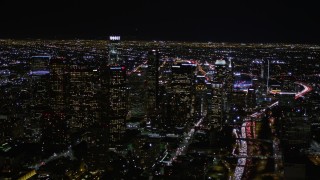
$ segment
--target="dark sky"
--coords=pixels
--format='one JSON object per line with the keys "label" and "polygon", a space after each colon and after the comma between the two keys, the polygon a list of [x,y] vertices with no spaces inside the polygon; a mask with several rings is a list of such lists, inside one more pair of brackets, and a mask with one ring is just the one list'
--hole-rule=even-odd
{"label": "dark sky", "polygon": [[128,39],[171,40],[176,40],[226,42],[286,42],[309,43],[320,43],[320,12],[315,4],[304,1],[297,2],[271,1],[256,1],[250,2],[246,0],[229,1],[199,0],[184,1],[178,0],[116,0],[109,2],[111,0],[45,0],[41,1],[27,0],[0,0],[0,38],[105,38],[111,34],[119,34]]}

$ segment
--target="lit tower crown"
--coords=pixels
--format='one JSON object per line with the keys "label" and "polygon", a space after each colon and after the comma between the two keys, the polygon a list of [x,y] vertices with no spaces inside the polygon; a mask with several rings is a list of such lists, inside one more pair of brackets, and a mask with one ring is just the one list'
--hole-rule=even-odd
{"label": "lit tower crown", "polygon": [[120,54],[118,48],[118,47],[120,43],[120,36],[110,36],[109,41],[110,39],[109,48],[109,55],[108,64],[110,65],[114,64],[118,64],[120,60],[119,56]]}
{"label": "lit tower crown", "polygon": [[216,60],[215,65],[225,66],[226,65],[226,61],[222,59],[223,60]]}
{"label": "lit tower crown", "polygon": [[216,60],[215,65],[215,80],[220,82],[224,81],[225,75],[226,71],[225,73],[227,63],[226,62],[225,60]]}

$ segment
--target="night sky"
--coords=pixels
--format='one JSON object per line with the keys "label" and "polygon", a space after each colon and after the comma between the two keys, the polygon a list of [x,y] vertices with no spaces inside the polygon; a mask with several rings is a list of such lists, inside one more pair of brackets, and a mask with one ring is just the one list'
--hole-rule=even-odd
{"label": "night sky", "polygon": [[107,2],[110,0],[45,0],[41,1],[27,0],[22,1],[14,0],[0,0],[0,38],[76,38],[103,39],[112,34],[118,34],[129,40],[172,40],[226,42],[282,42],[305,43],[320,43],[320,12],[315,3],[299,2],[288,2],[258,1],[250,2],[242,0],[234,1],[192,0],[191,2],[175,0],[114,0],[114,2]]}

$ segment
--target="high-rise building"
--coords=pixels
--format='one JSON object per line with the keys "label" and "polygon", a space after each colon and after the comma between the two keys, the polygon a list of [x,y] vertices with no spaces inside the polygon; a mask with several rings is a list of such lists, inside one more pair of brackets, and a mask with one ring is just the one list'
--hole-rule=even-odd
{"label": "high-rise building", "polygon": [[232,60],[230,57],[228,60],[228,66],[226,67],[225,82],[226,92],[228,93],[232,93],[233,91],[233,85],[234,81],[235,77],[234,79],[233,69],[234,65]]}
{"label": "high-rise building", "polygon": [[50,90],[51,96],[50,95],[51,100],[51,104],[50,102],[53,111],[57,113],[64,113],[66,112],[66,108],[67,102],[66,104],[67,87],[68,89],[69,71],[67,61],[65,58],[56,58],[51,60],[50,65],[50,80],[51,92]]}
{"label": "high-rise building", "polygon": [[192,89],[192,85],[193,85],[196,68],[196,64],[192,62],[188,61],[176,61],[172,66],[171,70],[172,70],[171,82],[168,88],[168,100],[167,104],[168,112],[168,117],[166,118],[169,124],[171,124],[174,126],[181,126],[185,123],[188,118],[192,117],[192,98],[193,94]]}
{"label": "high-rise building", "polygon": [[216,60],[215,64],[215,68],[214,81],[221,82],[221,83],[225,81],[226,72],[227,68],[227,64],[225,60],[221,59],[223,60]]}
{"label": "high-rise building", "polygon": [[[116,64],[120,63],[121,57],[120,59],[121,53],[119,48],[120,44],[120,36],[110,36],[108,49],[109,48],[108,64]],[[122,65],[122,62],[121,63]]]}
{"label": "high-rise building", "polygon": [[51,57],[49,56],[32,56],[30,62],[30,70],[29,74],[31,95],[31,99],[30,106],[31,104],[30,115],[30,121],[27,127],[28,128],[27,133],[29,138],[31,142],[40,142],[42,136],[43,126],[42,118],[43,114],[49,111],[49,83],[48,85],[49,79],[49,64]]}
{"label": "high-rise building", "polygon": [[52,56],[32,56],[29,65],[30,63],[30,67],[31,71],[48,71],[49,69],[49,65],[51,57]]}
{"label": "high-rise building", "polygon": [[103,100],[101,110],[102,108],[102,123],[107,127],[108,135],[108,140],[109,148],[115,148],[119,143],[122,139],[125,132],[126,125],[127,107],[127,97],[126,74],[126,70],[125,66],[119,66],[111,65],[106,67],[104,71],[102,71],[103,74],[101,83],[102,89]]}
{"label": "high-rise building", "polygon": [[220,128],[222,123],[223,115],[223,106],[222,102],[223,98],[223,84],[219,82],[212,82],[209,94],[210,99],[208,99],[208,118],[209,122],[208,123],[211,128],[214,129]]}
{"label": "high-rise building", "polygon": [[128,101],[131,103],[128,103],[128,111],[130,112],[131,116],[132,117],[137,118],[141,118],[145,117],[146,112],[145,109],[145,101],[142,100],[141,97],[145,97],[145,85],[147,66],[140,66],[142,67],[138,70],[130,73],[130,76],[128,76],[128,82],[129,90],[128,95],[129,93]]}
{"label": "high-rise building", "polygon": [[59,144],[65,144],[69,139],[69,135],[67,131],[67,124],[66,113],[68,112],[67,101],[67,93],[69,89],[68,83],[69,79],[69,71],[67,61],[65,58],[53,58],[50,62],[50,103],[51,111],[44,114],[43,119],[45,126],[45,131],[47,139],[52,143]]}
{"label": "high-rise building", "polygon": [[208,83],[205,76],[199,75],[197,75],[195,79],[195,95],[193,99],[194,101],[194,108],[193,113],[195,118],[198,119],[198,118],[203,116],[206,115],[206,104],[207,106],[206,99],[207,101],[206,94],[208,89],[207,88],[207,83]]}
{"label": "high-rise building", "polygon": [[209,101],[208,110],[208,118],[210,127],[214,129],[221,128],[223,119],[223,113],[225,105],[226,98],[226,89],[225,82],[227,65],[225,60],[216,60],[215,65],[215,72],[211,86],[211,93],[211,97]]}
{"label": "high-rise building", "polygon": [[67,101],[68,103],[67,115],[68,121],[68,127],[73,131],[77,131],[83,129],[88,128],[97,122],[99,118],[99,112],[97,96],[98,72],[88,64],[80,64],[78,63],[70,65],[70,73],[68,97]]}
{"label": "high-rise building", "polygon": [[109,148],[116,148],[121,145],[121,140],[123,139],[126,127],[126,119],[128,112],[128,95],[127,86],[126,67],[123,63],[120,56],[118,46],[119,46],[120,36],[110,36],[109,52],[109,56],[108,63],[103,65],[100,67],[101,75],[101,121],[102,127],[106,127],[106,139],[103,140],[106,142]]}
{"label": "high-rise building", "polygon": [[157,119],[157,115],[159,106],[159,55],[157,50],[153,50],[148,53],[148,64],[147,62],[148,67],[146,73],[146,81],[145,85],[146,89],[146,99],[145,97],[146,103],[146,112],[148,121],[150,121],[152,127],[153,126],[158,126],[157,122],[156,124]]}
{"label": "high-rise building", "polygon": [[246,102],[247,100],[247,107],[251,109],[255,108],[256,104],[256,94],[255,89],[254,87],[250,87],[248,90],[247,95]]}

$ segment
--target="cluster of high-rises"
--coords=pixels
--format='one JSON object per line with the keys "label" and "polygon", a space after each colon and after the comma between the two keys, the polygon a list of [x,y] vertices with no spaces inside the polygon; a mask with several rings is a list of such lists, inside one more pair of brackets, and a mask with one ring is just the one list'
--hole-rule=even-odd
{"label": "cluster of high-rises", "polygon": [[[130,178],[135,179],[157,176],[164,178],[204,179],[217,178],[224,179],[242,177],[249,179],[255,177],[259,179],[263,173],[283,176],[283,168],[291,166],[281,163],[300,163],[298,158],[302,152],[308,153],[310,159],[317,164],[318,152],[304,150],[309,148],[312,140],[319,141],[319,97],[318,72],[320,52],[317,46],[241,44],[187,43],[177,42],[146,42],[120,41],[120,36],[111,36],[109,41],[89,41],[77,40],[71,41],[23,42],[0,41],[0,177],[11,177],[16,178],[37,175],[40,177],[48,175],[59,180],[63,177],[91,179],[98,178],[122,179]],[[301,61],[308,58],[309,62]],[[302,69],[308,66],[308,71]]]}
{"label": "cluster of high-rises", "polygon": [[[73,61],[65,57],[37,56],[30,57],[30,71],[27,77],[30,81],[30,86],[27,90],[31,94],[30,102],[24,102],[31,107],[26,121],[29,131],[25,134],[29,142],[39,142],[57,144],[71,144],[86,138],[90,144],[101,143],[101,146],[105,146],[106,152],[109,148],[113,148],[119,145],[125,131],[125,122],[128,109],[127,100],[128,96],[126,74],[126,66],[122,62],[117,47],[119,39],[112,39],[109,48],[109,57],[98,66],[89,62],[81,61],[83,62]],[[81,135],[88,131],[90,132],[90,138],[77,135],[77,133]]]}
{"label": "cluster of high-rises", "polygon": [[[227,102],[228,94],[232,93],[233,76],[231,60],[220,59],[211,64],[204,64],[200,61],[166,57],[161,49],[151,49],[146,52],[146,62],[135,69],[128,69],[127,64],[128,59],[120,52],[123,51],[119,36],[111,36],[108,48],[108,54],[103,61],[98,64],[94,64],[90,61],[82,60],[60,56],[38,55],[32,56],[28,63],[30,70],[26,76],[30,85],[25,90],[30,97],[29,101],[23,102],[26,108],[30,106],[30,111],[26,118],[25,126],[28,128],[25,134],[26,141],[58,144],[73,143],[85,139],[90,143],[99,143],[107,150],[111,148],[120,148],[126,129],[126,122],[130,114],[134,113],[132,107],[138,103],[142,103],[141,111],[144,115],[147,126],[155,131],[161,130],[168,132],[177,133],[172,129],[187,127],[202,117],[205,117],[210,129],[218,129],[222,127],[224,113],[228,107]],[[132,98],[136,88],[135,84],[142,84],[139,89],[143,92],[136,103]],[[131,75],[129,80],[127,75]]]}

